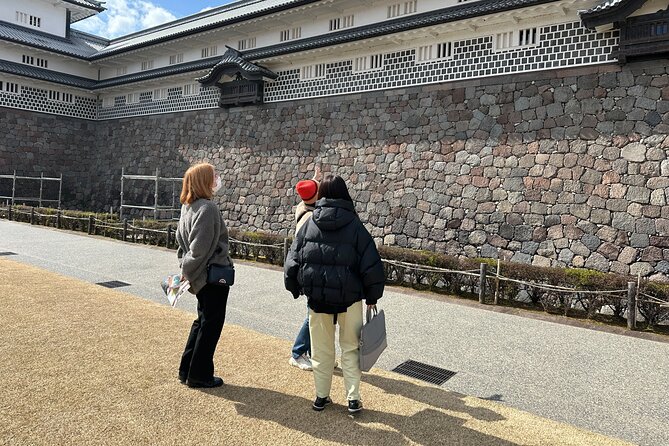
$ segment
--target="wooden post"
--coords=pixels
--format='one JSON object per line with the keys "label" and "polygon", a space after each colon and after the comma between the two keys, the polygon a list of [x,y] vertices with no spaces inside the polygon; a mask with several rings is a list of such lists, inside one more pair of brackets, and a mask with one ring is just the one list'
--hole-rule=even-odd
{"label": "wooden post", "polygon": [[127,218],[123,220],[122,240],[123,241],[125,242],[127,239],[128,222]]}
{"label": "wooden post", "polygon": [[170,245],[172,237],[172,226],[173,225],[169,224],[167,226],[166,246],[168,249],[170,246]]}
{"label": "wooden post", "polygon": [[57,211],[56,222],[56,228],[59,229],[61,228],[61,216],[62,212],[59,210]]}
{"label": "wooden post", "polygon": [[91,235],[93,234],[94,228],[94,218],[91,214],[89,217],[88,226],[88,234]]}
{"label": "wooden post", "polygon": [[33,225],[35,224],[34,221],[35,214],[34,216],[35,211],[34,207],[31,207],[30,218],[30,224]]}
{"label": "wooden post", "polygon": [[290,247],[289,239],[288,238],[284,238],[283,255],[284,263],[289,251]]}
{"label": "wooden post", "polygon": [[500,274],[500,261],[499,254],[500,250],[498,249],[497,267],[496,274],[495,287],[494,300],[494,304],[497,305],[498,303],[499,286],[500,282],[499,278]]}
{"label": "wooden post", "polygon": [[628,282],[627,303],[627,326],[629,330],[634,330],[636,327],[636,302],[637,286],[636,282]]}
{"label": "wooden post", "polygon": [[486,283],[487,265],[486,263],[481,263],[480,266],[479,290],[479,303],[484,304],[485,302]]}

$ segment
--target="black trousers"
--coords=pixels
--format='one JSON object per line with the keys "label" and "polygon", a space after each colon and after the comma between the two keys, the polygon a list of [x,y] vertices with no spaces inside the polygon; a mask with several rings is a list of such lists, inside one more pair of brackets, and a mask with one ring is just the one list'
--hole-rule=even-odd
{"label": "black trousers", "polygon": [[182,357],[179,370],[180,377],[198,382],[208,382],[214,377],[214,367],[213,356],[224,325],[229,288],[228,286],[211,285],[207,284],[196,294],[198,302],[197,306],[198,318],[193,322],[190,332]]}

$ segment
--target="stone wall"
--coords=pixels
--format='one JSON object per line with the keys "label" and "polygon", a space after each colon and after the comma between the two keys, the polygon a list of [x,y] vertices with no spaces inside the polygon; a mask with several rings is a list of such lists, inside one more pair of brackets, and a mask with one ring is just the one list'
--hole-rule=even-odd
{"label": "stone wall", "polygon": [[[219,109],[87,123],[92,136],[80,137],[91,176],[87,200],[99,209],[118,205],[120,168],[150,175],[158,165],[166,176],[179,176],[191,161],[209,160],[223,172],[224,186],[218,199],[230,226],[289,234],[293,228],[292,207],[297,201],[292,188],[298,180],[310,176],[314,162],[347,178],[360,215],[379,243],[472,256],[497,257],[547,266],[582,266],[607,271],[648,275],[669,272],[669,188],[669,77],[665,60],[621,67],[613,65],[500,77],[396,90],[262,105],[228,110]],[[145,198],[153,195],[152,189],[144,192]]]}

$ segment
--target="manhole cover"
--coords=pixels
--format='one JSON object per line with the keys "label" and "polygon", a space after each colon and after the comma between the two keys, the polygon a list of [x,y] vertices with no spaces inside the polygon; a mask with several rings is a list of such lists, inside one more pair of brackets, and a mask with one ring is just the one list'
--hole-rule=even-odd
{"label": "manhole cover", "polygon": [[11,252],[0,252],[0,256],[8,256],[17,255],[17,253]]}
{"label": "manhole cover", "polygon": [[416,361],[412,360],[408,360],[396,367],[393,371],[404,375],[425,381],[433,384],[440,385],[444,383],[456,374],[455,372]]}
{"label": "manhole cover", "polygon": [[128,286],[131,284],[120,281],[107,281],[109,282],[105,282],[95,283],[98,285],[108,288],[116,288],[121,287]]}

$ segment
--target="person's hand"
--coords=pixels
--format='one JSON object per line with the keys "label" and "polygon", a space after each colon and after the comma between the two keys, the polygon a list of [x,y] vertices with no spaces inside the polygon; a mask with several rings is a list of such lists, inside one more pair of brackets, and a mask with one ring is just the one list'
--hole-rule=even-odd
{"label": "person's hand", "polygon": [[374,311],[377,309],[376,304],[372,305],[367,305],[367,310]]}
{"label": "person's hand", "polygon": [[322,174],[321,170],[320,165],[316,164],[315,167],[315,171],[313,179],[314,180],[318,182],[320,182],[322,178]]}

